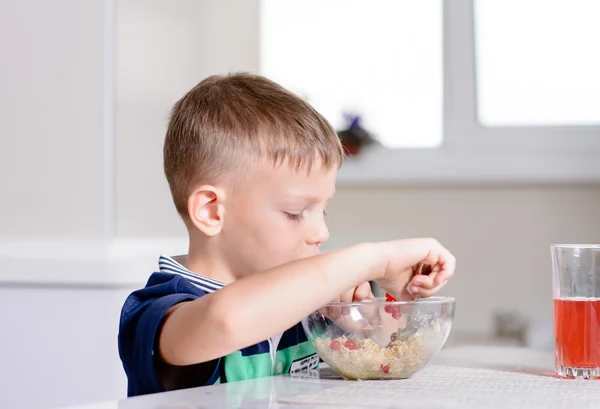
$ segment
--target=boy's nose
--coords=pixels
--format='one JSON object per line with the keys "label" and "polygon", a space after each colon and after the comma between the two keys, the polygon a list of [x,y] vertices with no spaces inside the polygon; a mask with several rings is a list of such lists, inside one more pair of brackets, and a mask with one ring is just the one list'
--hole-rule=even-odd
{"label": "boy's nose", "polygon": [[315,225],[311,232],[309,232],[307,244],[312,245],[320,245],[327,241],[329,237],[329,233],[326,223],[322,222]]}

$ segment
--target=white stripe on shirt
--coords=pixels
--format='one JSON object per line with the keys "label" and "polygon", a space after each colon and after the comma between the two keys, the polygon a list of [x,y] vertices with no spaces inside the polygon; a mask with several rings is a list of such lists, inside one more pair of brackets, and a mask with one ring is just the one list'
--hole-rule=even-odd
{"label": "white stripe on shirt", "polygon": [[168,256],[162,255],[159,259],[159,266],[169,266],[175,268],[181,272],[189,274],[193,276],[199,277],[203,280],[218,286],[223,287],[225,284],[219,281],[206,277],[200,275],[192,272],[183,266],[172,258]]}
{"label": "white stripe on shirt", "polygon": [[174,274],[179,275],[185,278],[194,286],[206,292],[212,293],[213,292],[224,287],[224,283],[208,278],[192,272],[170,257],[163,255],[161,255],[159,259],[159,270],[161,273]]}

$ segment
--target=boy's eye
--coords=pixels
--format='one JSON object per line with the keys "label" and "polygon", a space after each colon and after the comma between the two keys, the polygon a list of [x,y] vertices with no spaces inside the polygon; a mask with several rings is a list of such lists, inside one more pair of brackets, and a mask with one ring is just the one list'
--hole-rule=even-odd
{"label": "boy's eye", "polygon": [[296,213],[284,212],[284,213],[288,219],[294,222],[298,222],[302,221],[303,217],[303,213]]}

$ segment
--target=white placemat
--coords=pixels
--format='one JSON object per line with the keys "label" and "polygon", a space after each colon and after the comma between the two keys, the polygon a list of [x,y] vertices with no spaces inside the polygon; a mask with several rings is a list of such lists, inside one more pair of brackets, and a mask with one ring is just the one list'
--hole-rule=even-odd
{"label": "white placemat", "polygon": [[557,379],[553,375],[501,370],[441,366],[431,365],[410,379],[394,381],[371,381],[347,382],[318,392],[277,398],[282,408],[287,404],[315,407],[344,408],[367,408],[454,409],[590,409],[600,409],[600,381],[568,380]]}

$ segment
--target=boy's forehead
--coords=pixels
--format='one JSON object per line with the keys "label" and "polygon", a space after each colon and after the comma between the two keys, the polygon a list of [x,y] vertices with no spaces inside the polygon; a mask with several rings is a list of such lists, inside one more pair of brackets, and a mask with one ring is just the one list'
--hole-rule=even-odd
{"label": "boy's forehead", "polygon": [[325,196],[332,196],[335,191],[335,181],[337,174],[337,169],[323,169],[320,163],[313,163],[309,170],[308,167],[298,169],[286,163],[276,166],[271,165],[262,167],[262,177],[257,178],[270,188],[282,192],[283,196],[292,197],[304,197],[310,199],[321,199]]}

